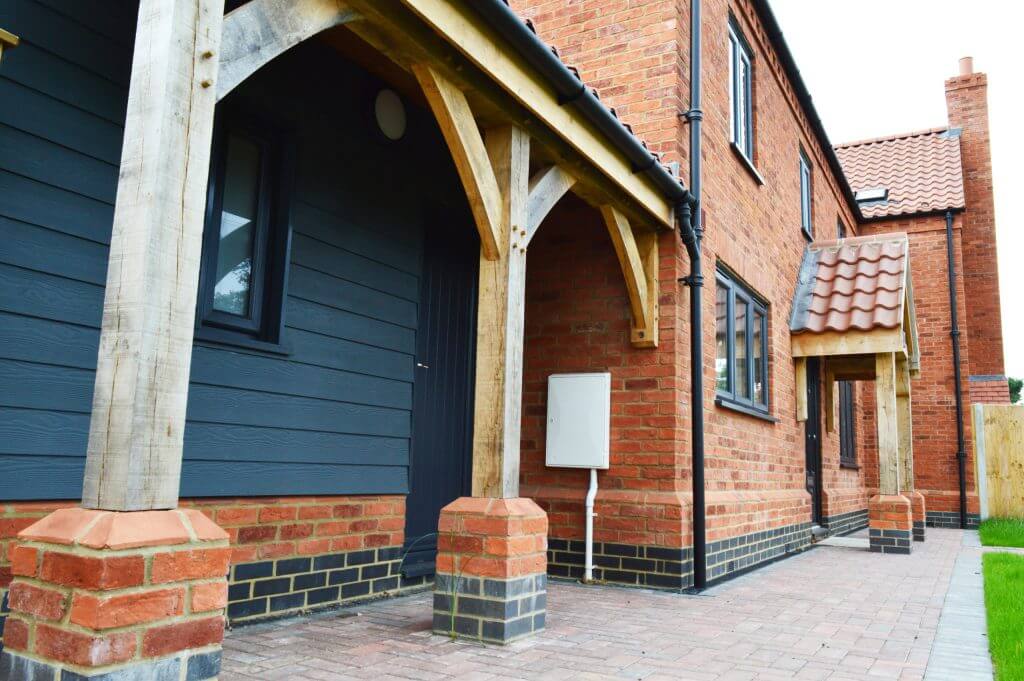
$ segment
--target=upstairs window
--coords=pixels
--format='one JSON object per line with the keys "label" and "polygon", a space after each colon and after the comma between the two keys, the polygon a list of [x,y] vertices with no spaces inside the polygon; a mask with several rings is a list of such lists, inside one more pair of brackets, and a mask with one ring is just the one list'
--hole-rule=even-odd
{"label": "upstairs window", "polygon": [[846,226],[841,219],[837,219],[837,239],[843,239],[847,237],[847,230]]}
{"label": "upstairs window", "polygon": [[749,160],[753,161],[752,92],[752,61],[750,48],[733,21],[729,22],[730,59],[729,63],[731,118],[731,139],[736,148]]}
{"label": "upstairs window", "polygon": [[213,146],[197,315],[197,338],[235,344],[278,344],[280,339],[288,247],[288,211],[286,190],[289,164],[282,137],[265,125],[226,114],[218,117]]}
{"label": "upstairs window", "polygon": [[840,446],[840,465],[847,467],[857,467],[856,446],[855,409],[852,381],[838,381],[837,385],[839,394],[839,424]]}
{"label": "upstairs window", "polygon": [[799,156],[800,187],[801,207],[801,225],[804,235],[810,240],[814,240],[812,216],[812,185],[811,164],[805,153],[801,150]]}
{"label": "upstairs window", "polygon": [[728,272],[719,268],[716,277],[716,390],[718,403],[764,414],[768,414],[767,343],[767,306],[763,301]]}

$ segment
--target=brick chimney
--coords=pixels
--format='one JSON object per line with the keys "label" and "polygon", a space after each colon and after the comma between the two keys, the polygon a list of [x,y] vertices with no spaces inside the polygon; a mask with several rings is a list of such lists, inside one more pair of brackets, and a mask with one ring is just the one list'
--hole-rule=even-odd
{"label": "brick chimney", "polygon": [[972,57],[963,57],[959,63],[959,74],[947,80],[945,86],[949,126],[961,130],[961,148],[966,206],[963,221],[962,244],[969,361],[970,385],[973,402],[976,393],[985,398],[976,401],[992,401],[989,388],[1001,383],[1001,391],[1006,391],[998,273],[986,74],[975,72]]}

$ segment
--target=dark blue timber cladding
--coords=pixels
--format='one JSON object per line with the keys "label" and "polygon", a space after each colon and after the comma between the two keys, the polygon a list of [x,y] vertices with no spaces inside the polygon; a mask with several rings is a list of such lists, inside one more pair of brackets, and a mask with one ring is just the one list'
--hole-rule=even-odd
{"label": "dark blue timber cladding", "polygon": [[[407,134],[393,143],[376,131],[371,102],[383,84],[324,44],[312,42],[294,48],[244,83],[230,99],[292,132],[297,158],[291,207],[292,247],[281,354],[198,341],[194,347],[181,489],[183,496],[390,493],[408,492],[412,402],[420,283],[428,206],[441,204],[465,224],[466,239],[472,238],[472,222],[449,155],[430,113],[409,103]],[[0,76],[0,303],[0,499],[78,498],[83,469],[136,14],[132,2],[6,0],[0,3],[0,25],[21,37],[22,45],[5,53]]]}

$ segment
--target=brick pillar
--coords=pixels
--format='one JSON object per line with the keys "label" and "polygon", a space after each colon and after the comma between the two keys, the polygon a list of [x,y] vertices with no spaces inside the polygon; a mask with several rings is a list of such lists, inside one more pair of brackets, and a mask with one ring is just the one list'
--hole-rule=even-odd
{"label": "brick pillar", "polygon": [[901,495],[876,495],[869,501],[869,545],[872,552],[900,554],[910,554],[913,525],[913,516],[910,499]]}
{"label": "brick pillar", "polygon": [[12,553],[13,580],[9,595],[10,614],[5,631],[4,649],[0,657],[0,678],[16,681],[79,681],[87,678],[96,681],[202,681],[219,675],[227,588],[226,576],[231,552],[226,533],[197,510],[118,512],[71,508],[56,511],[22,531]]}
{"label": "brick pillar", "polygon": [[925,541],[926,513],[926,501],[923,494],[915,490],[916,491],[904,491],[900,493],[910,501],[912,514],[912,540],[921,542]]}
{"label": "brick pillar", "polygon": [[435,581],[433,629],[435,633],[500,644],[504,644],[542,630],[545,625],[546,603],[546,553],[548,522],[545,512],[530,498],[501,499],[461,497],[442,509],[439,522],[437,569]]}

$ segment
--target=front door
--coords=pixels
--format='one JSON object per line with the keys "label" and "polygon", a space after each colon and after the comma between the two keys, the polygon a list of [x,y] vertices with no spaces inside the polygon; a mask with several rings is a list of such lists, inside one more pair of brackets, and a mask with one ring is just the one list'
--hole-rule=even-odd
{"label": "front door", "polygon": [[450,214],[436,210],[426,231],[416,347],[410,479],[410,493],[407,498],[405,556],[401,567],[406,577],[433,574],[437,547],[436,535],[440,509],[452,501],[471,492],[472,430],[476,323],[477,283],[479,242],[472,224],[452,218]]}
{"label": "front door", "polygon": [[816,358],[807,358],[807,401],[808,417],[805,425],[806,469],[806,487],[811,496],[812,506],[812,523],[820,525],[822,520],[821,461],[821,399],[820,360]]}

